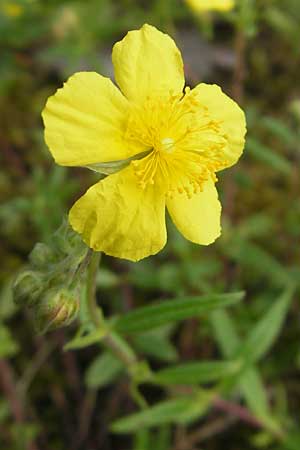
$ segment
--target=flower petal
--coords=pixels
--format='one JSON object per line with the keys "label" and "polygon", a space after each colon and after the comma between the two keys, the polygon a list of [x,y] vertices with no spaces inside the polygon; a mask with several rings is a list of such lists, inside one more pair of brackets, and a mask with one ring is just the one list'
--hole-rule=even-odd
{"label": "flower petal", "polygon": [[80,234],[87,245],[97,251],[101,251],[112,256],[135,261],[156,253],[163,248],[166,242],[165,211],[165,200],[154,185],[149,185],[144,191],[139,185],[131,165],[123,170],[106,178],[90,188],[74,205],[69,214],[69,220],[73,229]]}
{"label": "flower petal", "polygon": [[237,162],[243,151],[245,141],[246,125],[245,117],[244,113],[237,103],[224,93],[219,86],[201,83],[192,90],[191,92],[201,104],[208,108],[209,117],[213,120],[220,122],[222,132],[227,141],[227,144],[224,149],[224,163],[221,168],[221,170],[231,166]]}
{"label": "flower petal", "polygon": [[184,77],[183,64],[180,52],[172,38],[156,29],[155,27],[145,24],[141,29],[128,32],[122,41],[118,42],[114,45],[112,56],[114,67],[116,80],[124,95],[130,100],[138,102],[142,101],[148,96],[153,96],[156,91],[160,94],[167,93],[171,90],[176,94],[181,93],[185,84]]}
{"label": "flower petal", "polygon": [[213,10],[226,11],[233,9],[235,3],[234,0],[186,0],[187,4],[196,12],[200,12]]}
{"label": "flower petal", "polygon": [[69,166],[78,166],[127,158],[141,151],[133,145],[129,149],[124,137],[127,123],[128,107],[128,102],[110,80],[94,72],[80,72],[75,74],[65,83],[63,88],[59,89],[54,96],[50,97],[42,114],[45,126],[45,140],[54,158],[58,164]]}
{"label": "flower petal", "polygon": [[190,199],[186,195],[175,192],[172,198],[167,198],[167,208],[173,221],[178,229],[183,235],[187,239],[195,243],[203,245],[208,245],[215,241],[220,236],[221,230],[220,224],[221,206],[218,200],[218,194],[213,182],[210,180],[205,183],[202,192],[194,193]]}

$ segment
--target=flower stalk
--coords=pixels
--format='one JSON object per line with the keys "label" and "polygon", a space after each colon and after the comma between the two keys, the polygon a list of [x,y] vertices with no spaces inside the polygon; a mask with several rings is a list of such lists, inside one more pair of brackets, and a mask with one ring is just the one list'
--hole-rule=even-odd
{"label": "flower stalk", "polygon": [[106,323],[101,308],[97,305],[96,296],[96,281],[97,273],[101,259],[101,252],[91,252],[90,261],[87,276],[87,291],[86,298],[90,319],[96,328],[101,328],[102,326],[105,330],[105,335],[102,342],[105,347],[106,347],[121,360],[127,369],[129,374],[135,379],[135,374],[141,373],[137,368],[140,365],[133,350],[123,338],[109,328]]}

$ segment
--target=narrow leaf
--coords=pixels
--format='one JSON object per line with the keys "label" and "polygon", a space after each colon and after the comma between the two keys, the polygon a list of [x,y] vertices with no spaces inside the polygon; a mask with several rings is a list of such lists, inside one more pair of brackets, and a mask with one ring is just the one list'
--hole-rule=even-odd
{"label": "narrow leaf", "polygon": [[64,346],[64,351],[70,350],[79,349],[98,343],[104,338],[106,334],[106,330],[102,329],[96,329],[84,335],[83,335],[79,333],[70,341]]}
{"label": "narrow leaf", "polygon": [[233,258],[245,266],[250,268],[255,273],[269,278],[271,282],[277,286],[287,285],[291,280],[290,275],[284,266],[273,257],[273,256],[257,245],[249,242],[239,241],[230,249],[230,253]]}
{"label": "narrow leaf", "polygon": [[136,349],[140,352],[151,357],[151,356],[162,361],[172,362],[176,361],[178,357],[176,348],[167,338],[148,332],[150,333],[140,334],[135,336],[133,340],[133,344]]}
{"label": "narrow leaf", "polygon": [[254,327],[237,353],[237,357],[244,358],[248,363],[257,361],[258,360],[267,353],[275,341],[279,334],[286,317],[293,295],[293,289],[288,288],[271,307],[262,318]]}
{"label": "narrow leaf", "polygon": [[212,314],[211,321],[214,328],[215,334],[221,348],[225,356],[232,358],[244,359],[244,366],[249,365],[248,369],[241,372],[240,377],[235,378],[239,385],[249,407],[254,413],[258,417],[270,428],[279,430],[280,426],[272,417],[270,411],[267,396],[259,373],[253,365],[256,361],[266,354],[271,347],[280,332],[288,310],[292,298],[293,292],[293,288],[288,288],[272,306],[250,332],[244,343],[240,346],[240,340],[235,331],[233,322],[225,311],[217,311]]}
{"label": "narrow leaf", "polygon": [[157,426],[161,427],[163,425],[171,423],[185,424],[189,423],[205,413],[211,402],[213,395],[202,392],[198,392],[193,396],[183,396],[175,399],[164,401],[137,413],[132,414],[128,416],[115,421],[112,426],[112,431],[116,433],[130,433],[138,430]]}
{"label": "narrow leaf", "polygon": [[[242,394],[248,406],[257,417],[263,418],[270,417],[270,411],[269,404],[265,388],[260,374],[254,365],[243,373],[241,375],[238,382]],[[233,358],[240,344],[240,340],[238,335],[236,332],[234,323],[226,311],[222,310],[213,312],[210,319],[214,330],[215,336],[224,356],[228,358]]]}
{"label": "narrow leaf", "polygon": [[125,333],[139,333],[168,323],[193,317],[208,313],[214,310],[235,304],[241,300],[244,296],[244,292],[237,292],[225,294],[210,294],[202,296],[187,297],[171,300],[167,300],[148,306],[137,309],[118,318],[115,323],[115,328],[118,332]]}
{"label": "narrow leaf", "polygon": [[190,397],[182,397],[177,399],[165,401],[144,410],[140,412],[129,415],[114,422],[111,429],[116,433],[130,433],[140,429],[141,428],[147,428],[158,425],[160,426],[164,424],[178,422],[178,418],[194,405],[194,400]]}
{"label": "narrow leaf", "polygon": [[86,385],[90,388],[98,388],[103,387],[113,382],[122,371],[123,366],[119,359],[115,357],[109,352],[105,352],[96,358],[91,364],[88,368],[85,374],[85,381]]}
{"label": "narrow leaf", "polygon": [[241,367],[241,363],[238,361],[206,361],[204,362],[192,362],[163,369],[155,373],[154,377],[154,381],[160,384],[165,384],[169,385],[174,384],[186,384],[191,385],[216,381],[226,376],[231,375],[239,371]]}
{"label": "narrow leaf", "polygon": [[262,125],[277,137],[282,140],[283,144],[294,145],[297,141],[297,137],[292,128],[286,125],[283,121],[273,117],[265,117],[263,120]]}
{"label": "narrow leaf", "polygon": [[266,146],[255,139],[248,137],[247,142],[247,153],[254,157],[256,159],[267,164],[269,166],[276,170],[277,170],[283,174],[288,175],[291,173],[292,169],[290,162],[272,149]]}

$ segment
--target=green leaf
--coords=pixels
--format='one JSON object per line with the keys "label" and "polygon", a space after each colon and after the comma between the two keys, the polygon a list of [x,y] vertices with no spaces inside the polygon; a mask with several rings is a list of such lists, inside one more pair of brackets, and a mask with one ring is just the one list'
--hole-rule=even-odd
{"label": "green leaf", "polygon": [[64,351],[70,350],[79,349],[98,343],[104,338],[106,334],[106,330],[102,329],[94,329],[94,330],[86,334],[82,335],[82,330],[79,330],[79,334],[78,332],[75,337],[64,346]]}
{"label": "green leaf", "polygon": [[225,357],[232,359],[240,343],[240,340],[235,330],[234,322],[233,321],[225,310],[220,310],[212,313],[210,317],[210,321],[213,327],[215,337],[221,350]]}
{"label": "green leaf", "polygon": [[270,308],[254,327],[235,356],[238,358],[243,358],[248,363],[254,362],[258,360],[266,354],[274,343],[280,332],[286,317],[293,295],[294,291],[292,288],[288,288]]}
{"label": "green leaf", "polygon": [[178,418],[194,405],[194,400],[190,397],[182,397],[177,399],[165,401],[144,410],[140,412],[129,415],[114,422],[111,428],[114,433],[130,433],[141,428],[148,428],[154,426],[170,423],[178,422]]}
{"label": "green leaf", "polygon": [[290,126],[288,126],[281,120],[277,119],[273,117],[264,117],[262,123],[262,125],[278,138],[281,139],[284,144],[293,145],[297,142],[297,137]]}
{"label": "green leaf", "polygon": [[176,348],[168,339],[162,336],[157,335],[153,333],[149,332],[150,333],[140,334],[133,338],[133,345],[139,352],[149,356],[155,357],[157,359],[168,362],[172,362],[176,361],[178,356]]}
{"label": "green leaf", "polygon": [[276,421],[272,416],[269,405],[267,393],[265,388],[261,377],[259,371],[255,367],[251,367],[245,371],[242,375],[240,379],[240,385],[243,395],[248,406],[253,413],[269,428],[274,430],[279,429],[279,425]]}
{"label": "green leaf", "polygon": [[239,240],[235,242],[235,244],[229,250],[230,255],[237,261],[249,268],[256,274],[265,276],[270,279],[271,282],[277,286],[281,286],[286,285],[291,282],[291,277],[285,267],[273,257],[273,256],[257,245],[252,243]]}
{"label": "green leaf", "polygon": [[240,345],[239,339],[235,331],[233,323],[225,311],[217,311],[210,317],[214,328],[215,334],[225,356],[244,360],[244,367],[250,366],[247,370],[242,371],[239,376],[232,380],[228,379],[230,387],[233,381],[238,383],[250,409],[270,428],[279,430],[279,424],[275,421],[271,415],[265,390],[259,372],[252,365],[258,360],[266,354],[273,344],[279,334],[287,314],[292,298],[294,290],[288,287],[276,302],[271,307],[257,324],[255,325],[242,345]]}
{"label": "green leaf", "polygon": [[206,361],[204,362],[191,362],[160,370],[154,374],[154,381],[160,384],[165,384],[169,385],[176,384],[186,384],[191,385],[216,381],[239,371],[241,367],[241,361]]}
{"label": "green leaf", "polygon": [[239,227],[237,231],[240,237],[244,240],[256,238],[260,238],[263,236],[268,236],[272,229],[274,225],[274,218],[270,217],[270,215],[262,213],[257,213],[250,216],[245,220],[239,224]]}
{"label": "green leaf", "polygon": [[111,428],[114,433],[130,433],[138,430],[142,428],[148,428],[156,426],[159,426],[170,423],[185,423],[200,416],[206,411],[211,399],[211,395],[198,394],[193,397],[185,396],[159,403],[140,412],[129,415],[114,422]]}
{"label": "green leaf", "polygon": [[115,325],[115,329],[121,333],[139,333],[160,326],[164,324],[197,316],[208,313],[214,310],[235,304],[240,301],[244,296],[244,292],[235,292],[226,294],[210,294],[202,296],[185,297],[172,300],[167,300],[148,306],[137,309],[124,315],[116,320]]}
{"label": "green leaf", "polygon": [[101,355],[96,358],[91,364],[87,370],[85,374],[85,381],[86,385],[90,388],[98,388],[106,386],[113,382],[123,370],[123,366],[120,360],[113,356],[110,352],[106,351]]}
{"label": "green leaf", "polygon": [[[256,368],[253,366],[242,373],[238,381],[238,383],[242,394],[248,406],[255,415],[261,419],[271,421],[271,414],[267,394],[260,374]],[[240,345],[240,339],[236,332],[234,323],[226,311],[222,310],[213,313],[210,318],[214,331],[215,336],[224,356],[228,358],[233,358]]]}
{"label": "green leaf", "polygon": [[255,139],[248,136],[246,145],[247,147],[247,153],[249,154],[257,160],[265,163],[272,168],[280,172],[285,175],[289,175],[291,173],[292,169],[290,162],[270,148],[264,145]]}

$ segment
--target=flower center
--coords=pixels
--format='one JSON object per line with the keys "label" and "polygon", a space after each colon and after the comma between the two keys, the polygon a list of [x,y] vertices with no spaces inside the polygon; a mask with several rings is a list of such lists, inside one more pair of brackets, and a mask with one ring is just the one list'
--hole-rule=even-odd
{"label": "flower center", "polygon": [[130,115],[126,135],[127,139],[137,141],[147,149],[152,151],[145,157],[139,160],[132,161],[135,173],[138,178],[140,186],[144,189],[149,184],[158,184],[165,194],[172,196],[174,192],[185,193],[189,197],[203,189],[203,184],[210,178],[217,180],[215,172],[220,169],[225,162],[224,155],[224,148],[227,143],[226,136],[222,134],[221,123],[212,120],[207,109],[198,100],[191,90],[186,89],[185,96],[178,95],[158,96],[147,98],[144,104],[140,107],[135,106]]}
{"label": "flower center", "polygon": [[162,151],[164,151],[168,153],[171,153],[174,149],[174,140],[171,138],[168,137],[161,140],[161,147]]}

